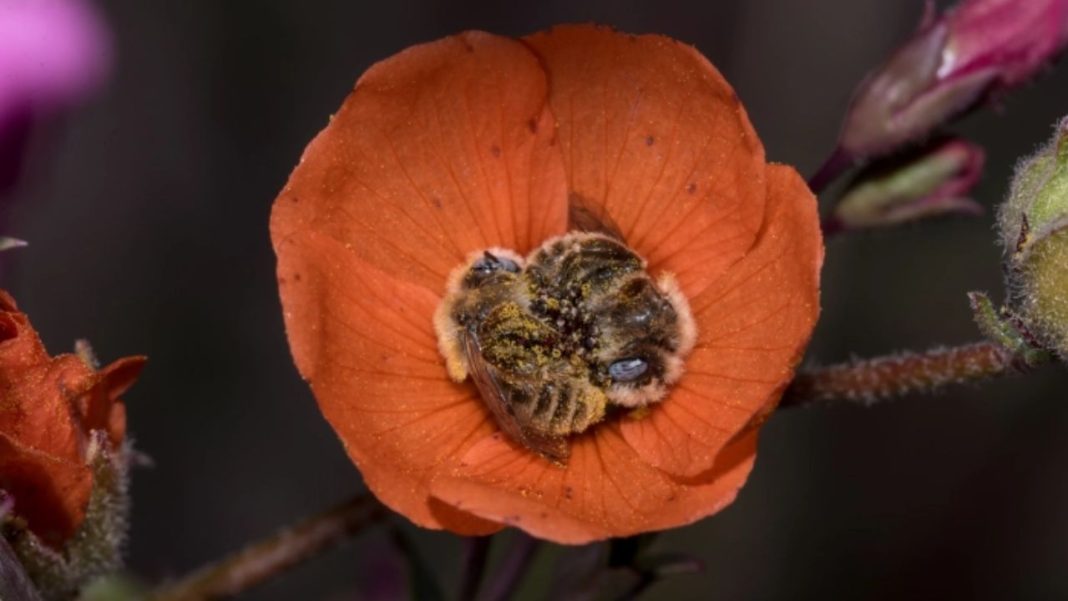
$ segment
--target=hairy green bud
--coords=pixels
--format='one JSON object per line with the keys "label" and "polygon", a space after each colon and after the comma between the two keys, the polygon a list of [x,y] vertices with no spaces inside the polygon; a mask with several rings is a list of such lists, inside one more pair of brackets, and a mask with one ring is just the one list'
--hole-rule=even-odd
{"label": "hairy green bud", "polygon": [[1063,359],[1068,359],[1068,118],[1057,126],[1053,139],[1035,154],[1018,165],[1009,196],[999,212],[999,226],[1006,257],[1009,288],[1009,304],[1013,312],[1020,316],[1027,330],[1041,345],[1054,351]]}
{"label": "hairy green bud", "polygon": [[122,567],[121,554],[128,528],[127,522],[129,507],[127,485],[127,470],[131,451],[128,444],[112,451],[105,432],[92,431],[87,459],[93,471],[93,487],[84,522],[74,536],[61,551],[54,550],[39,541],[32,532],[9,525],[9,536],[16,555],[44,601],[57,601],[71,599],[87,584],[100,577],[114,573]]}

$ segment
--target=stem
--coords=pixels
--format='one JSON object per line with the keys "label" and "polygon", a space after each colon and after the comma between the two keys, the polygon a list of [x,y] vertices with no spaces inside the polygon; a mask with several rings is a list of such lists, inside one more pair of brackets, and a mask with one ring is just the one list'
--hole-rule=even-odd
{"label": "stem", "polygon": [[460,591],[458,597],[459,601],[472,601],[476,596],[486,568],[492,537],[488,536],[472,537],[466,539],[466,552],[464,572],[462,578]]}
{"label": "stem", "polygon": [[387,512],[379,502],[369,495],[362,495],[280,531],[272,536],[214,564],[206,566],[179,581],[163,587],[152,596],[153,601],[204,601],[232,597],[345,541],[371,523],[385,516]]}
{"label": "stem", "polygon": [[483,601],[505,601],[511,597],[515,591],[517,586],[530,567],[531,560],[541,544],[538,540],[526,535],[522,535],[515,548],[506,559],[504,565],[496,572],[496,577],[490,585],[489,590],[485,596]]}
{"label": "stem", "polygon": [[826,187],[834,181],[853,165],[854,159],[840,148],[836,148],[834,152],[828,157],[814,175],[808,180],[808,184],[813,193],[817,195],[824,191]]}
{"label": "stem", "polygon": [[976,381],[1016,373],[1023,368],[1034,366],[1021,364],[1020,359],[1001,346],[991,342],[981,342],[958,347],[933,349],[920,353],[906,353],[844,363],[827,367],[807,370],[798,374],[785,393],[780,407],[800,406],[816,402],[843,401],[870,403],[916,391],[933,392],[949,385]]}

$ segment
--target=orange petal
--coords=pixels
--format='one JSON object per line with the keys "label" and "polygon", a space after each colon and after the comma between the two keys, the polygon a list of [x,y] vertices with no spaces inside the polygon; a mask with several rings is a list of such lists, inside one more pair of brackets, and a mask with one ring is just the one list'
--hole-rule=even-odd
{"label": "orange petal", "polygon": [[14,513],[25,520],[31,529],[43,542],[57,549],[73,534],[84,518],[92,484],[91,470],[84,462],[55,456],[25,447],[5,434],[0,433],[0,489],[12,495],[15,501]]}
{"label": "orange petal", "polygon": [[518,41],[479,32],[468,32],[408,49],[368,69],[328,126],[312,141],[272,210],[271,231],[277,253],[285,252],[284,241],[304,231],[318,231],[338,242],[338,252],[356,255],[380,269],[439,293],[443,291],[447,274],[473,251],[499,245],[525,253],[546,238],[564,232],[567,214],[565,181],[558,149],[554,148],[554,123],[546,105],[546,77],[535,56]]}
{"label": "orange petal", "polygon": [[591,434],[574,439],[567,467],[559,467],[506,441],[498,435],[487,438],[471,449],[451,475],[443,475],[432,481],[432,493],[442,500],[470,513],[518,527],[535,536],[566,544],[575,544],[686,525],[720,510],[732,501],[751,470],[755,452],[756,432],[751,433],[722,452],[714,469],[687,483],[677,481],[642,461],[620,436],[617,426],[605,424]]}
{"label": "orange petal", "polygon": [[309,382],[323,413],[338,434],[368,485],[378,498],[419,525],[469,534],[486,534],[500,526],[460,512],[436,512],[431,504],[427,488],[431,473],[494,430],[488,414],[472,388],[449,381],[432,328],[432,314],[440,299],[436,294],[371,266],[330,235],[304,230],[277,242],[279,283],[290,346],[300,373]]}
{"label": "orange petal", "polygon": [[134,384],[145,364],[145,358],[140,356],[126,357],[115,361],[94,373],[80,358],[70,355],[64,355],[56,358],[57,365],[61,366],[62,372],[58,377],[65,394],[78,412],[82,431],[106,430],[113,445],[117,445],[122,442],[125,432],[125,410],[119,397]]}
{"label": "orange petal", "polygon": [[707,470],[715,462],[720,451],[739,431],[774,407],[802,355],[819,313],[819,271],[824,257],[815,199],[798,174],[791,167],[772,165],[768,167],[768,204],[767,223],[752,251],[700,295],[689,300],[698,326],[698,343],[686,362],[686,372],[670,395],[642,419],[622,422],[623,436],[647,462],[678,476],[691,476]]}
{"label": "orange petal", "polygon": [[57,548],[72,534],[83,519],[91,488],[91,474],[83,459],[85,438],[68,386],[79,387],[90,374],[90,369],[74,356],[49,357],[25,315],[18,312],[13,300],[5,293],[0,295],[0,397],[0,488],[15,496],[15,513],[25,519],[30,529],[42,540]]}
{"label": "orange petal", "polygon": [[558,122],[560,144],[573,201],[612,224],[649,263],[653,271],[667,270],[676,274],[683,292],[693,297],[749,249],[761,225],[765,205],[764,150],[734,92],[715,68],[693,48],[663,36],[622,34],[601,26],[560,26],[524,39],[542,57],[550,82],[550,104]]}
{"label": "orange petal", "polygon": [[[80,419],[68,393],[67,385],[78,385],[88,373],[88,368],[81,364],[85,371],[76,378],[70,378],[69,363],[81,361],[72,355],[62,356],[53,360],[46,355],[42,356],[39,363],[31,366],[7,364],[6,341],[0,345],[0,431],[25,451],[71,461],[79,461],[83,453],[86,433],[80,429]],[[30,330],[21,337],[36,337],[36,333]]]}
{"label": "orange petal", "polygon": [[126,413],[124,404],[120,398],[137,380],[145,366],[147,358],[143,356],[132,356],[119,359],[101,369],[96,375],[96,384],[92,393],[96,397],[103,397],[106,410],[99,413],[101,420],[88,422],[87,427],[92,430],[102,429],[107,431],[112,444],[117,445],[124,439],[126,428]]}

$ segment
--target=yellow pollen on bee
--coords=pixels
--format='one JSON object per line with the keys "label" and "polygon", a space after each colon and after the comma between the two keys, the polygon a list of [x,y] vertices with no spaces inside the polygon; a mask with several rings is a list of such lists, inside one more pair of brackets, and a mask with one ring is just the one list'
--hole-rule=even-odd
{"label": "yellow pollen on bee", "polygon": [[647,418],[651,414],[651,410],[649,405],[644,405],[646,406],[641,406],[631,410],[632,411],[627,412],[626,417],[631,420],[638,421]]}
{"label": "yellow pollen on bee", "polygon": [[604,420],[613,406],[623,419],[644,419],[682,375],[683,357],[693,349],[697,330],[686,299],[672,273],[661,273],[654,280],[646,270],[646,263],[621,241],[601,234],[574,232],[549,240],[525,258],[503,248],[475,252],[449,276],[445,294],[434,315],[434,328],[449,377],[459,383],[471,378],[504,435],[562,466],[568,457],[568,438]]}

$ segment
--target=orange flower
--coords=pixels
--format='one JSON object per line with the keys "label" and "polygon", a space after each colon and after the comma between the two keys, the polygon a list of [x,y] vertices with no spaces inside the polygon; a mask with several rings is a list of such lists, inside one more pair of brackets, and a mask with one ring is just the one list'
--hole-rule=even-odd
{"label": "orange flower", "polygon": [[126,357],[96,372],[76,355],[49,356],[25,314],[19,312],[13,299],[6,292],[0,291],[0,487],[14,498],[14,514],[25,520],[30,531],[46,544],[58,548],[76,531],[84,518],[92,486],[92,473],[86,457],[90,431],[104,430],[114,448],[121,444],[125,433],[125,410],[119,396],[134,383],[144,364],[144,357]]}
{"label": "orange flower", "polygon": [[[719,73],[693,48],[661,36],[631,36],[592,26],[565,26],[517,40],[473,31],[411,48],[368,69],[325,130],[311,143],[273,208],[271,228],[288,337],[297,366],[369,487],[383,502],[421,526],[485,535],[507,524],[561,543],[577,543],[684,525],[730,504],[752,468],[758,426],[777,404],[817,320],[822,245],[813,196],[792,168],[765,163],[764,150],[735,94]],[[431,324],[449,275],[475,251],[500,246],[525,255],[545,240],[576,227],[576,210],[621,233],[627,245],[647,260],[650,275],[673,273],[692,310],[699,334],[679,382],[641,417],[611,417],[570,439],[570,459],[562,467],[504,438],[471,382],[450,381]]]}

